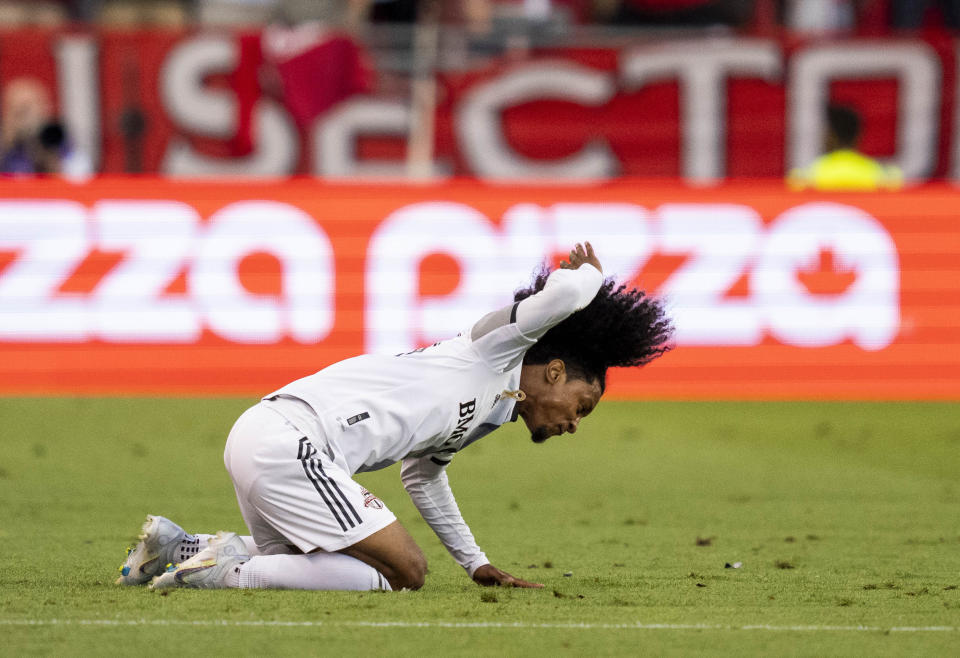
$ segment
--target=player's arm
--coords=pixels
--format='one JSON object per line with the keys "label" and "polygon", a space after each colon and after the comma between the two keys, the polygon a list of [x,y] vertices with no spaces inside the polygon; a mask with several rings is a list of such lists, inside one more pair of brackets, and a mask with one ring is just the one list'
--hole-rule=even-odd
{"label": "player's arm", "polygon": [[452,556],[476,582],[482,585],[501,585],[519,587],[542,587],[542,585],[524,581],[494,567],[480,549],[462,516],[449,486],[446,470],[447,464],[432,455],[402,460],[401,478],[405,488],[424,519],[431,527]]}
{"label": "player's arm", "polygon": [[471,332],[471,337],[475,342],[501,326],[515,323],[524,338],[535,341],[541,337],[551,328],[573,313],[585,307],[591,302],[603,283],[602,267],[590,243],[578,244],[570,253],[569,261],[562,261],[559,268],[550,274],[542,290],[519,302],[489,314],[476,323]]}

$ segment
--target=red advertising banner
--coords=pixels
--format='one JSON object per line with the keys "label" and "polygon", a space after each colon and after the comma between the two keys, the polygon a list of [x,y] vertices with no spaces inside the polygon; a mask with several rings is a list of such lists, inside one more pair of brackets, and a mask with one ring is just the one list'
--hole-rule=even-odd
{"label": "red advertising banner", "polygon": [[960,238],[957,191],[945,185],[887,194],[821,194],[789,192],[777,181],[697,189],[671,183],[631,180],[596,186],[501,186],[462,181],[423,186],[334,184],[305,179],[270,183],[187,183],[158,179],[101,179],[80,186],[52,180],[0,183],[0,391],[5,393],[234,394],[255,395],[363,351],[398,353],[456,334],[488,311],[507,303],[538,263],[555,259],[577,241],[591,240],[608,273],[664,298],[676,325],[676,349],[645,369],[611,372],[609,395],[622,398],[881,399],[960,399]]}
{"label": "red advertising banner", "polygon": [[[746,177],[781,177],[792,168],[808,165],[823,146],[827,101],[853,106],[863,117],[862,150],[899,166],[908,180],[960,179],[955,39],[933,35],[920,39],[799,40],[784,38],[713,37],[690,40],[643,37],[620,40],[617,47],[539,49],[524,57],[470,57],[458,71],[445,68],[437,77],[433,171],[438,176],[554,180],[668,177],[699,181]],[[286,41],[312,44],[312,58],[295,58],[295,71],[268,55],[278,49],[269,33],[65,31],[0,31],[0,87],[22,76],[39,80],[48,88],[76,144],[90,157],[97,171],[114,174],[147,172],[181,176],[286,176],[294,173],[349,178],[402,175],[412,111],[408,99],[396,96],[406,83],[394,80],[389,96],[371,80],[362,52],[341,38],[315,44],[304,34]],[[287,80],[284,91],[263,87],[264,67],[272,66],[275,78]]]}

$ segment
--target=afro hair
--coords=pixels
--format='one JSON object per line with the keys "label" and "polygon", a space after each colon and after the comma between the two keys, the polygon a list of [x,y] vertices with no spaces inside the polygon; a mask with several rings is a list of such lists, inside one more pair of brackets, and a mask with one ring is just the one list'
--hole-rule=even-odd
{"label": "afro hair", "polygon": [[[582,379],[598,381],[603,391],[605,387],[607,369],[611,367],[634,367],[643,366],[671,349],[669,342],[673,332],[673,327],[665,312],[662,302],[640,290],[616,283],[613,278],[607,278],[590,304],[571,315],[549,330],[526,352],[524,364],[544,364],[554,359],[562,359],[571,376]],[[551,270],[543,266],[535,272],[531,285],[514,291],[514,301],[519,302],[543,289]]]}

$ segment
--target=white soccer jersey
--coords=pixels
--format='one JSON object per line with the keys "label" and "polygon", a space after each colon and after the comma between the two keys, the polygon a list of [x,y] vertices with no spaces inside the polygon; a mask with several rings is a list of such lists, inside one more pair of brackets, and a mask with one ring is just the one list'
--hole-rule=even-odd
{"label": "white soccer jersey", "polygon": [[265,400],[289,397],[304,401],[312,409],[311,419],[331,450],[331,457],[351,474],[379,469],[403,460],[402,480],[419,510],[459,563],[471,572],[486,562],[455,505],[444,470],[454,454],[514,417],[515,400],[509,394],[518,390],[523,354],[549,329],[593,300],[603,280],[602,272],[586,263],[575,270],[559,269],[551,273],[543,290],[527,299],[485,316],[468,333],[401,355],[364,355],[342,361],[266,395]]}
{"label": "white soccer jersey", "polygon": [[[558,270],[552,273],[542,293],[484,318],[470,333],[401,355],[364,355],[342,361],[290,384],[267,396],[286,395],[306,401],[317,415],[325,438],[339,448],[351,473],[377,470],[409,457],[432,455],[441,461],[449,461],[451,455],[511,419],[515,400],[503,394],[518,389],[522,356],[545,331],[593,299],[603,277],[593,266],[585,265],[576,270]],[[485,331],[484,323],[500,325]]]}
{"label": "white soccer jersey", "polygon": [[[508,326],[476,341],[464,335],[409,353],[395,356],[366,355],[348,359],[282,388],[276,394],[293,396],[307,402],[317,414],[324,436],[340,450],[350,473],[378,470],[410,456],[432,455],[449,462],[449,456],[478,438],[486,426],[496,427],[510,419],[514,400],[501,396],[504,390],[516,390],[519,380],[519,366],[523,353],[534,342]],[[512,334],[509,341],[496,341],[500,333]]]}

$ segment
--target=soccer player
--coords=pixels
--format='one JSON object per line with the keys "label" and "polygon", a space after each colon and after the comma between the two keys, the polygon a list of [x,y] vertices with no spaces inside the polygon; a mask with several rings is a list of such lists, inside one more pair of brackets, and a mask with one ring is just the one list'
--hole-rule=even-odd
{"label": "soccer player", "polygon": [[603,277],[601,265],[589,243],[577,246],[555,272],[541,271],[530,287],[516,291],[514,304],[484,316],[465,334],[401,355],[363,355],[339,362],[268,395],[238,418],[228,437],[224,456],[250,536],[189,534],[167,518],[148,515],[138,545],[129,552],[117,583],[134,585],[151,581],[151,587],[310,589],[319,590],[419,589],[428,570],[423,553],[391,511],[377,498],[352,479],[354,473],[376,470],[402,460],[401,480],[419,511],[457,562],[478,584],[541,588],[494,567],[480,549],[462,517],[448,483],[446,469],[455,454],[506,422],[522,418],[536,443],[573,431],[598,403],[604,391],[607,367],[643,365],[667,351],[671,326],[659,301]]}

